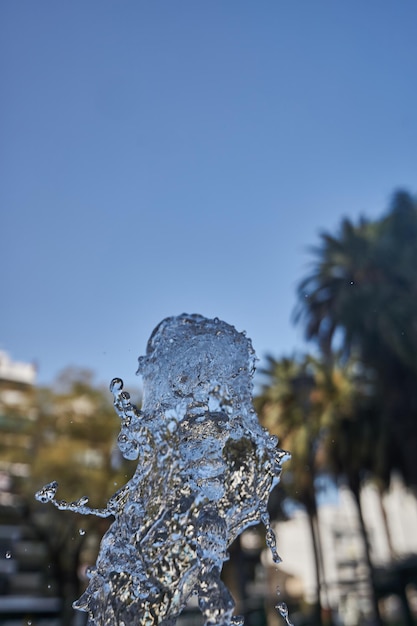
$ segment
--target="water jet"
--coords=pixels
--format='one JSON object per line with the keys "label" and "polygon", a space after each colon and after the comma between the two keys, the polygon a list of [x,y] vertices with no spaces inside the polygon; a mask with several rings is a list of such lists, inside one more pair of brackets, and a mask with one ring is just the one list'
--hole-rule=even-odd
{"label": "water jet", "polygon": [[[117,444],[126,459],[139,459],[134,476],[111,497],[105,508],[90,509],[87,496],[70,503],[55,499],[58,485],[54,480],[37,492],[36,497],[40,502],[50,502],[62,510],[115,518],[102,540],[96,564],[89,573],[89,584],[84,594],[74,603],[74,607],[88,613],[88,624],[131,626],[174,626],[191,595],[197,594],[199,606],[207,626],[225,626],[243,624],[243,617],[233,616],[234,600],[219,576],[231,542],[248,527],[262,522],[266,529],[266,540],[276,564],[280,561],[267,510],[268,495],[279,480],[283,462],[290,456],[278,448],[278,440],[260,426],[252,404],[252,383],[256,358],[250,340],[232,326],[218,319],[208,319],[200,315],[182,315],[163,320],[151,334],[145,356],[139,358],[138,373],[143,377],[143,404],[140,411],[131,401],[121,379],[115,378],[110,385],[115,409],[122,422]],[[278,610],[288,622],[285,604],[280,603]]]}

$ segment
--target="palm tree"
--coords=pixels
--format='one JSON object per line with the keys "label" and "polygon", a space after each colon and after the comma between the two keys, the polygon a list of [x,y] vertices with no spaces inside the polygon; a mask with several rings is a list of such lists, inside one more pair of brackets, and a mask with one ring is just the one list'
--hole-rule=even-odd
{"label": "palm tree", "polygon": [[377,624],[382,624],[377,595],[375,570],[371,557],[371,548],[362,509],[361,498],[361,490],[364,483],[370,476],[374,475],[374,466],[380,444],[377,427],[378,418],[370,391],[372,386],[364,373],[353,360],[337,362],[335,358],[331,369],[324,363],[321,368],[321,373],[326,382],[322,387],[325,393],[321,399],[323,413],[328,415],[325,419],[326,427],[324,443],[326,466],[336,479],[347,484],[354,498],[357,510],[359,524],[371,586],[371,600]]}
{"label": "palm tree", "polygon": [[277,435],[282,445],[291,451],[291,459],[285,473],[291,479],[283,485],[290,497],[303,505],[308,517],[314,556],[317,594],[317,601],[315,609],[315,622],[320,626],[322,622],[322,611],[320,593],[322,586],[322,555],[317,515],[315,484],[317,469],[317,444],[321,427],[310,410],[310,395],[314,386],[314,378],[310,371],[308,358],[298,361],[294,358],[284,358],[279,361],[268,355],[267,366],[260,372],[267,378],[261,393],[254,401],[262,424],[273,434]]}
{"label": "palm tree", "polygon": [[327,359],[308,357],[309,367],[314,373],[314,387],[311,397],[311,413],[315,416],[314,421],[320,425],[319,440],[320,444],[321,466],[337,479],[345,479],[354,497],[357,508],[359,522],[371,584],[371,598],[377,623],[382,624],[376,592],[375,573],[371,558],[371,551],[361,505],[360,494],[363,483],[371,473],[375,450],[378,450],[378,438],[375,432],[375,415],[371,392],[372,384],[365,372],[354,359],[344,360],[337,353],[332,355],[331,365]]}
{"label": "palm tree", "polygon": [[[325,583],[316,503],[315,480],[318,471],[330,472],[337,479],[344,479],[352,492],[357,506],[359,525],[363,540],[366,561],[369,569],[371,586],[371,597],[377,623],[382,624],[376,594],[375,573],[370,554],[370,546],[361,506],[360,492],[364,481],[372,474],[380,445],[375,427],[377,416],[373,402],[373,380],[369,379],[367,372],[354,359],[344,360],[334,353],[331,360],[307,356],[300,360],[283,358],[280,362],[268,356],[268,367],[262,371],[268,380],[256,402],[262,424],[281,438],[281,445],[291,450],[292,458],[288,471],[293,478],[287,493],[304,506],[308,515],[315,558],[317,589],[325,590]],[[389,469],[384,466],[385,476],[389,474]]]}
{"label": "palm tree", "polygon": [[321,245],[314,249],[315,260],[311,274],[301,282],[298,289],[299,303],[295,311],[295,321],[305,324],[306,338],[316,340],[327,359],[331,359],[335,344],[339,344],[345,356],[355,355],[374,379],[375,401],[380,405],[378,426],[385,448],[380,448],[379,465],[386,465],[385,457],[390,457],[408,485],[417,490],[417,465],[414,460],[417,441],[417,321],[415,314],[415,305],[417,298],[417,202],[406,192],[398,192],[394,197],[389,212],[374,222],[362,219],[355,225],[346,218],[342,223],[339,233],[335,236],[326,233],[321,236]]}

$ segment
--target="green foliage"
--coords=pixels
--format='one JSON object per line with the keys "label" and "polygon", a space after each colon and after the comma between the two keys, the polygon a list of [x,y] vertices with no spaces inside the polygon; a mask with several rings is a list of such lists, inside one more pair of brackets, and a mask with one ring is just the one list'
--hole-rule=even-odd
{"label": "green foliage", "polygon": [[365,407],[359,402],[356,421],[363,423],[361,427],[355,422],[344,422],[345,438],[350,430],[354,430],[350,437],[356,439],[360,429],[362,439],[374,433],[373,458],[368,462],[373,472],[386,482],[392,469],[400,471],[406,483],[417,489],[417,465],[414,458],[417,445],[417,320],[415,312],[417,296],[417,201],[405,192],[397,192],[394,196],[389,211],[378,220],[372,221],[361,219],[356,225],[345,218],[337,235],[322,234],[321,245],[314,249],[315,260],[311,274],[301,282],[298,290],[299,302],[295,314],[296,321],[304,324],[307,338],[316,340],[327,360],[331,361],[335,344],[339,344],[345,357],[356,357],[372,386],[372,403],[368,397]]}
{"label": "green foliage", "polygon": [[[347,468],[338,467],[335,459],[338,455],[336,442],[340,437],[339,430],[342,424],[355,424],[357,420],[357,412],[360,397],[364,396],[369,386],[362,383],[362,392],[358,385],[359,376],[353,361],[345,362],[335,357],[331,366],[327,360],[308,355],[300,358],[284,358],[277,360],[269,356],[267,360],[267,366],[262,372],[266,378],[266,382],[255,402],[261,422],[274,434],[278,436],[281,446],[291,451],[292,458],[285,469],[283,487],[291,497],[313,511],[315,507],[315,491],[314,482],[318,472],[341,473]],[[358,444],[352,453],[352,460],[359,454]],[[291,480],[284,480],[287,473],[291,476]],[[364,464],[363,458],[355,463]]]}
{"label": "green foliage", "polygon": [[[10,505],[0,507],[4,523],[30,524],[32,534],[48,548],[48,575],[53,581],[54,593],[65,599],[61,620],[64,626],[71,624],[73,617],[72,602],[82,593],[83,581],[78,574],[88,565],[93,565],[97,555],[99,541],[110,521],[91,516],[84,517],[69,511],[60,511],[51,505],[42,505],[35,501],[34,494],[43,485],[53,480],[59,483],[58,498],[72,501],[88,495],[92,507],[104,507],[110,496],[126,483],[135,470],[135,463],[125,461],[118,452],[116,440],[120,427],[120,421],[112,405],[112,396],[108,390],[95,384],[93,375],[89,371],[72,368],[63,372],[52,387],[35,388],[11,382],[3,381],[4,396],[0,396],[0,450],[2,471],[9,472],[12,478]],[[44,592],[49,593],[45,584]]]}
{"label": "green foliage", "polygon": [[[290,450],[293,458],[284,472],[282,485],[289,496],[303,504],[309,516],[315,556],[317,589],[320,589],[320,536],[317,523],[315,476],[323,470],[348,483],[356,501],[372,588],[375,589],[375,578],[365,524],[361,509],[360,490],[365,480],[374,479],[381,490],[388,486],[393,470],[399,471],[407,485],[417,490],[417,464],[415,460],[417,445],[417,319],[415,312],[417,289],[417,202],[408,194],[400,191],[394,197],[389,211],[377,221],[361,220],[356,224],[345,218],[337,235],[322,233],[320,245],[312,250],[315,258],[310,275],[300,282],[298,291],[299,303],[295,312],[295,320],[304,325],[306,337],[319,343],[320,356],[276,360],[269,356],[264,373],[267,381],[255,403],[261,422],[280,438],[281,446]],[[376,593],[372,597],[376,621],[381,624]]]}
{"label": "green foliage", "polygon": [[58,480],[60,497],[67,500],[75,500],[81,496],[88,495],[93,506],[104,506],[108,498],[122,483],[126,482],[126,476],[132,474],[134,466],[118,457],[120,467],[114,469],[111,457],[117,455],[116,440],[120,427],[119,420],[112,405],[110,392],[93,384],[92,375],[82,370],[70,369],[59,376],[57,389],[41,389],[38,398],[38,408],[39,412],[33,444],[34,453],[31,468],[31,477],[27,485],[27,490],[35,491],[43,484],[52,480]]}

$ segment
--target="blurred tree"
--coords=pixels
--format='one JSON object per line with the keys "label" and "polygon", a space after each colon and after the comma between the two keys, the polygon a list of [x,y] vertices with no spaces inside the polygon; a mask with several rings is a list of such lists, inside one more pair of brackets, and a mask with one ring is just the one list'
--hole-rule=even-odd
{"label": "blurred tree", "polygon": [[[371,547],[363,514],[360,494],[362,486],[371,477],[375,478],[375,459],[378,455],[379,440],[377,427],[378,419],[373,398],[372,385],[365,373],[355,359],[341,360],[334,354],[331,363],[326,359],[314,359],[316,387],[313,400],[313,410],[320,415],[323,427],[322,450],[325,466],[338,482],[342,481],[346,483],[351,491],[356,504],[359,524],[371,586],[371,597],[376,623],[382,624],[377,595],[375,570],[371,557]],[[380,485],[383,479],[381,475]]]}
{"label": "blurred tree", "polygon": [[262,425],[279,438],[280,446],[291,450],[291,459],[286,468],[282,485],[288,496],[301,504],[305,509],[308,517],[314,556],[317,594],[317,600],[314,618],[317,625],[322,623],[321,591],[322,587],[322,561],[319,528],[317,521],[317,509],[315,483],[318,466],[318,450],[321,428],[320,420],[311,410],[311,394],[314,383],[308,358],[300,361],[294,358],[284,358],[279,361],[268,355],[266,367],[260,371],[267,378],[260,395],[253,401]]}
{"label": "blurred tree", "polygon": [[39,389],[38,419],[34,429],[32,444],[33,460],[31,466],[31,476],[26,485],[28,495],[45,483],[53,479],[58,479],[60,496],[67,500],[74,500],[84,495],[88,495],[92,506],[103,506],[111,494],[126,481],[127,467],[134,467],[124,462],[120,468],[114,467],[112,460],[120,427],[119,420],[113,408],[110,393],[102,387],[94,385],[92,373],[72,368],[59,375],[57,389]]}
{"label": "blurred tree", "polygon": [[[341,359],[340,355],[332,354],[332,360],[306,356],[299,360],[284,358],[278,361],[268,356],[268,365],[262,372],[268,377],[261,394],[255,401],[261,421],[270,431],[279,437],[283,446],[291,451],[292,458],[284,475],[283,488],[289,496],[304,506],[310,520],[310,527],[315,557],[317,588],[326,593],[325,573],[323,566],[319,528],[317,521],[316,487],[317,477],[323,474],[332,474],[337,481],[341,480],[347,484],[351,490],[357,505],[359,525],[363,540],[366,561],[369,568],[373,605],[377,622],[382,624],[376,595],[375,572],[371,559],[370,546],[361,506],[360,493],[364,481],[375,475],[375,460],[378,456],[379,438],[376,428],[378,416],[375,407],[373,393],[373,382],[358,362],[353,359]],[[386,485],[389,470],[386,462],[383,469],[388,473],[380,476],[380,483]]]}
{"label": "blurred tree", "polygon": [[323,354],[330,360],[335,346],[340,345],[345,356],[355,355],[374,380],[374,410],[378,417],[378,459],[374,459],[374,468],[381,475],[394,468],[399,471],[408,485],[417,491],[417,464],[414,459],[417,446],[417,321],[415,313],[415,305],[417,294],[417,203],[407,192],[397,192],[394,196],[389,211],[381,219],[374,221],[361,219],[357,225],[346,219],[342,223],[339,233],[335,237],[326,233],[321,236],[321,245],[313,250],[316,259],[311,273],[298,287],[299,303],[295,312],[295,320],[305,324],[307,338],[317,340]]}
{"label": "blurred tree", "polygon": [[125,461],[117,451],[116,439],[120,429],[120,422],[114,410],[110,392],[95,384],[92,372],[71,367],[60,374],[53,388],[39,388],[35,400],[37,418],[25,422],[26,447],[22,450],[17,448],[7,451],[12,462],[29,463],[31,473],[19,483],[19,492],[26,502],[32,525],[39,538],[47,544],[50,557],[50,567],[53,571],[58,594],[64,601],[62,620],[63,625],[72,623],[73,615],[71,604],[81,594],[83,582],[80,578],[80,560],[86,539],[96,538],[96,545],[110,522],[92,516],[84,517],[68,511],[59,511],[51,505],[41,505],[34,500],[34,493],[46,483],[56,479],[59,484],[58,496],[70,502],[87,495],[93,507],[104,507],[109,497],[131,477],[137,464]]}

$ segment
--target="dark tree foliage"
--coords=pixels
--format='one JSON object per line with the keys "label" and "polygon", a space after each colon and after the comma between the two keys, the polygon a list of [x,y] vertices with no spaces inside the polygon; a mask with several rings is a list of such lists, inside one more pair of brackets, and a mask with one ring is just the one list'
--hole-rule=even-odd
{"label": "dark tree foliage", "polygon": [[372,409],[375,443],[374,471],[387,475],[393,469],[398,470],[409,487],[417,490],[417,313],[417,201],[409,194],[400,190],[393,197],[389,210],[377,221],[362,219],[356,224],[345,218],[337,235],[322,233],[320,245],[312,250],[315,258],[310,275],[301,282],[298,289],[299,302],[295,312],[295,320],[305,325],[306,338],[316,340],[324,355],[330,360],[335,347],[341,347],[345,356],[355,356],[373,379],[373,405]]}

